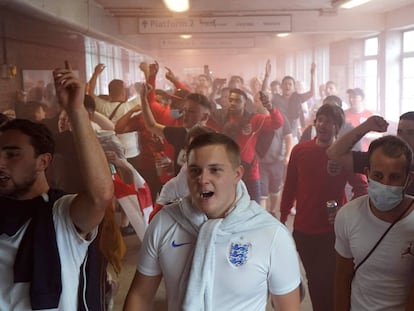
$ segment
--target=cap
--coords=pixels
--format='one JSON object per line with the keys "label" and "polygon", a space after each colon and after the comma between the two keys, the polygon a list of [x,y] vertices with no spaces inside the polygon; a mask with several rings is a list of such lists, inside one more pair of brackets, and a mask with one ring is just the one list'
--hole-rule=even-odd
{"label": "cap", "polygon": [[185,99],[189,93],[191,92],[185,89],[179,88],[178,87],[174,93],[169,96],[175,99],[181,100],[185,100]]}
{"label": "cap", "polygon": [[356,88],[352,89],[349,89],[346,91],[348,94],[352,94],[357,96],[361,96],[363,99],[365,96],[365,95],[364,91],[360,88]]}

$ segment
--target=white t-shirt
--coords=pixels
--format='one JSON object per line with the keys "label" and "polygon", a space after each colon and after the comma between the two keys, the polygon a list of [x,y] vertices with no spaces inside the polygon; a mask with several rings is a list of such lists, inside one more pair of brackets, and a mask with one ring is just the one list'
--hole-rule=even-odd
{"label": "white t-shirt", "polygon": [[[60,257],[61,265],[62,292],[60,298],[59,307],[56,309],[48,309],[48,311],[52,310],[76,311],[78,306],[79,269],[86,255],[88,247],[95,238],[97,234],[97,229],[94,230],[91,240],[86,241],[78,234],[70,217],[69,212],[69,207],[73,199],[77,195],[66,195],[55,202],[53,209],[53,218],[56,234],[56,238]],[[14,236],[10,237],[5,234],[0,235],[0,274],[1,278],[0,285],[0,310],[14,311],[22,311],[31,310],[29,290],[30,283],[13,283],[13,266],[18,247],[29,224],[29,220]]]}
{"label": "white t-shirt", "polygon": [[[268,291],[277,295],[287,294],[299,286],[300,278],[297,255],[294,243],[288,230],[276,220],[274,225],[238,234],[229,234],[226,239],[217,243],[215,249],[215,271],[213,279],[213,303],[212,310],[237,310],[262,311],[266,309],[267,295]],[[137,269],[141,273],[148,276],[163,275],[165,280],[170,311],[174,311],[172,304],[179,294],[178,286],[186,261],[191,258],[190,254],[195,245],[196,239],[176,223],[167,212],[162,209],[150,224],[146,232],[139,256]],[[231,263],[231,252],[237,248],[236,244],[249,249],[246,263],[237,266]]]}
{"label": "white t-shirt", "polygon": [[[136,131],[116,135],[121,141],[125,149],[125,158],[132,158],[137,156],[140,154],[140,150],[138,134]],[[110,102],[95,96],[96,111],[101,113],[108,117],[109,117],[116,108],[121,102]],[[139,97],[135,97],[129,101],[121,104],[117,110],[115,114],[111,120],[114,124],[124,115],[130,110],[134,107],[141,104]]]}
{"label": "white t-shirt", "polygon": [[[121,102],[111,102],[104,99],[98,97],[94,97],[95,100],[96,110],[97,111],[103,114],[108,117],[109,117],[120,103]],[[117,110],[115,114],[111,120],[114,124],[124,115],[130,110],[134,107],[141,104],[139,96],[132,99],[132,100],[122,103]]]}
{"label": "white t-shirt", "polygon": [[[351,310],[391,310],[395,311],[404,310],[409,290],[414,281],[414,213],[412,213],[395,224],[368,259],[359,268],[352,282],[351,305]],[[361,262],[391,224],[376,217],[369,208],[369,196],[365,195],[349,202],[340,209],[336,217],[335,224],[336,241],[335,249],[342,257],[354,259],[355,266]]]}

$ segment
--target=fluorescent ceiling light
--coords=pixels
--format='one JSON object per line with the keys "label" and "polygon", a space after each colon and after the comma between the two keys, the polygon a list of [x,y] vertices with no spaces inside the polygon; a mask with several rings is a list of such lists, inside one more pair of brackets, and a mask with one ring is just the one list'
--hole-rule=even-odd
{"label": "fluorescent ceiling light", "polygon": [[180,35],[180,38],[184,39],[188,39],[192,38],[192,35],[188,34],[184,34]]}
{"label": "fluorescent ceiling light", "polygon": [[372,0],[351,0],[346,2],[339,7],[343,8],[350,9],[361,5],[371,1]]}
{"label": "fluorescent ceiling light", "polygon": [[278,33],[276,36],[281,38],[286,37],[290,35],[290,33]]}
{"label": "fluorescent ceiling light", "polygon": [[163,0],[168,9],[175,12],[181,12],[188,11],[189,7],[189,0]]}

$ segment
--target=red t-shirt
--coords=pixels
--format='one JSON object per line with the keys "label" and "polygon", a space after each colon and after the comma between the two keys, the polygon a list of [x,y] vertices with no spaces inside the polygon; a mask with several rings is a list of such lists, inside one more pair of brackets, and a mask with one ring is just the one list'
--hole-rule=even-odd
{"label": "red t-shirt", "polygon": [[342,169],[338,175],[332,177],[328,172],[327,168],[328,162],[328,158],[326,152],[327,147],[321,147],[316,144],[316,139],[297,144],[292,150],[287,169],[286,178],[282,195],[281,206],[281,221],[285,222],[290,211],[296,200],[296,214],[294,222],[294,230],[308,234],[317,234],[333,232],[333,225],[328,223],[328,215],[326,209],[326,202],[330,200],[334,200],[341,206],[346,203],[345,186],[347,182],[352,186],[353,194],[353,198],[363,195],[367,193],[367,184],[365,176],[360,174],[353,174]]}

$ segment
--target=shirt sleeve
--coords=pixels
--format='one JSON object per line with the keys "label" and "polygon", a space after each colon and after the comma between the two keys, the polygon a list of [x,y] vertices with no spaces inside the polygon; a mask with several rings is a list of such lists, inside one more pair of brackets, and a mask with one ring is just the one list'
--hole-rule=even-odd
{"label": "shirt sleeve", "polygon": [[158,252],[158,243],[159,239],[160,231],[162,227],[161,219],[160,215],[156,215],[159,216],[154,218],[149,225],[145,233],[140,250],[138,258],[137,270],[141,273],[147,276],[155,276],[163,274],[161,268],[159,261]]}
{"label": "shirt sleeve", "polygon": [[291,209],[296,198],[296,192],[298,180],[297,167],[296,159],[297,149],[298,144],[292,150],[287,168],[285,183],[282,194],[281,205],[280,204],[281,217],[280,219],[282,223],[286,222],[289,213]]}
{"label": "shirt sleeve", "polygon": [[352,258],[353,256],[350,247],[347,231],[347,220],[348,214],[347,205],[344,205],[338,212],[336,216],[334,226],[336,239],[335,240],[335,249],[342,257],[347,258]]}
{"label": "shirt sleeve", "polygon": [[178,89],[183,89],[191,92],[190,88],[187,85],[182,82],[178,80],[175,80],[174,83],[175,88]]}
{"label": "shirt sleeve", "polygon": [[269,283],[269,291],[275,295],[281,295],[288,294],[299,286],[301,280],[300,273],[299,262],[296,249],[295,244],[291,235],[287,228],[280,224],[280,225],[274,239],[272,247],[270,263],[270,271],[268,279]]}
{"label": "shirt sleeve", "polygon": [[65,195],[59,199],[54,203],[53,210],[53,218],[56,234],[58,245],[64,245],[65,249],[78,258],[82,258],[90,243],[96,238],[98,231],[98,227],[97,227],[89,233],[87,239],[85,239],[80,235],[76,229],[74,224],[70,216],[70,206],[72,202],[76,195]]}
{"label": "shirt sleeve", "polygon": [[271,131],[275,130],[279,128],[283,125],[284,119],[282,115],[278,109],[274,108],[270,111],[269,115],[258,114],[254,114],[251,120],[252,127],[255,131],[259,132],[264,131]]}

